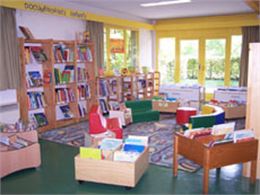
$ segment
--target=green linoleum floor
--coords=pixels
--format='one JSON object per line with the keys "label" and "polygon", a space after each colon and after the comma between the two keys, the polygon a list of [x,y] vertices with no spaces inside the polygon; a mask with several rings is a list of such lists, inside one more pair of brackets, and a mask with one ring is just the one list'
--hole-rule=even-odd
{"label": "green linoleum floor", "polygon": [[[29,169],[17,172],[1,179],[1,194],[84,194],[202,194],[202,183],[203,169],[202,169],[196,173],[190,173],[179,171],[178,177],[173,177],[171,169],[158,166],[150,165],[148,170],[141,179],[136,187],[130,190],[126,190],[124,187],[86,182],[79,184],[74,178],[74,157],[78,152],[78,148],[62,145],[42,140],[40,141],[41,147],[42,164],[40,168],[36,169]],[[259,179],[255,185],[250,184],[249,179],[241,176],[241,165],[234,165],[222,168],[219,175],[216,174],[216,170],[210,170],[209,194],[260,194],[260,183]]]}

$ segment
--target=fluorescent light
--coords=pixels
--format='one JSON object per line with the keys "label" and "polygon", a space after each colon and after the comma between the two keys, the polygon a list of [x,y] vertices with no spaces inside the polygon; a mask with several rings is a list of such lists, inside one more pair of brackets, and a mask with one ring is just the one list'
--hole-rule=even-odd
{"label": "fluorescent light", "polygon": [[161,6],[168,5],[177,4],[188,3],[192,1],[190,0],[173,0],[169,1],[162,1],[150,3],[144,3],[139,5],[143,7],[148,7]]}

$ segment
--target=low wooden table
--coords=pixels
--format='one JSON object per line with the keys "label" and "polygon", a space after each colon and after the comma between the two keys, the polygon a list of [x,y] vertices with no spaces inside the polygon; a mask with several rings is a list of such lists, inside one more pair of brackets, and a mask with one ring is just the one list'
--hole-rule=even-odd
{"label": "low wooden table", "polygon": [[178,166],[178,154],[179,154],[189,159],[202,166],[204,170],[203,183],[203,193],[207,195],[208,191],[209,179],[208,181],[209,174],[209,170],[215,168],[220,168],[224,166],[251,161],[251,174],[250,181],[255,184],[256,178],[257,160],[258,140],[253,140],[244,142],[236,143],[229,143],[218,145],[211,147],[204,145],[215,139],[220,138],[215,136],[206,136],[202,138],[196,139],[191,139],[186,137],[180,133],[176,133],[174,137],[174,143],[173,172],[174,176],[177,176]]}

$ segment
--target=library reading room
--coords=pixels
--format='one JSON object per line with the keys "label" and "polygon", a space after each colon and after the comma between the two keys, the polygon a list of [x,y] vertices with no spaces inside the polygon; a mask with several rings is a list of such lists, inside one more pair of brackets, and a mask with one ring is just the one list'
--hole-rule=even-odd
{"label": "library reading room", "polygon": [[0,194],[260,194],[260,121],[260,75],[260,0],[98,0],[0,0],[0,69]]}

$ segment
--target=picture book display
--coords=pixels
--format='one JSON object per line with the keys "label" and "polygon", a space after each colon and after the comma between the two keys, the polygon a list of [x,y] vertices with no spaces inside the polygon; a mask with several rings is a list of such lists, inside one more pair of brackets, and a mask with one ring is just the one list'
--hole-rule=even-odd
{"label": "picture book display", "polygon": [[36,71],[30,71],[30,69],[27,73],[26,78],[27,82],[27,86],[28,88],[33,87],[39,87],[43,86],[43,78],[40,71],[34,70]]}
{"label": "picture book display", "polygon": [[44,96],[44,92],[27,92],[28,101],[29,105],[29,109],[33,109],[44,108],[46,106],[46,102]]}
{"label": "picture book display", "polygon": [[67,45],[60,43],[62,44],[58,44],[54,45],[53,50],[54,56],[56,63],[71,62],[73,62],[74,58],[74,53],[73,48],[67,46]]}
{"label": "picture book display", "polygon": [[63,105],[60,105],[56,106],[56,118],[57,120],[70,119],[74,117],[73,113],[72,113],[69,105],[67,104]]}
{"label": "picture book display", "polygon": [[82,101],[78,102],[78,109],[80,117],[85,117],[87,114],[87,110],[86,101]]}
{"label": "picture book display", "polygon": [[90,98],[91,97],[90,94],[91,94],[90,92],[90,88],[88,84],[79,84],[77,88],[78,90],[79,100],[86,100]]}
{"label": "picture book display", "polygon": [[61,84],[67,84],[75,81],[75,76],[74,65],[57,64],[56,66],[55,64],[54,73],[55,81],[56,85]]}
{"label": "picture book display", "polygon": [[56,88],[55,91],[56,103],[61,104],[61,103],[65,103],[74,102],[76,100],[74,91],[72,90],[74,89],[68,88]]}
{"label": "picture book display", "polygon": [[48,59],[48,58],[45,52],[41,46],[25,46],[24,48],[25,64],[41,64],[47,61]]}
{"label": "picture book display", "polygon": [[234,131],[235,127],[235,122],[230,122],[232,123],[227,123],[216,125],[215,124],[212,128],[212,135],[221,135],[231,133]]}
{"label": "picture book display", "polygon": [[36,113],[31,113],[30,116],[30,120],[36,124],[37,124],[38,127],[42,127],[48,125],[48,121],[46,116],[44,112],[34,112]]}
{"label": "picture book display", "polygon": [[90,48],[84,45],[79,45],[77,48],[77,61],[80,62],[85,61],[92,62],[93,60],[92,52],[91,52]]}

